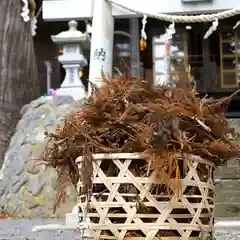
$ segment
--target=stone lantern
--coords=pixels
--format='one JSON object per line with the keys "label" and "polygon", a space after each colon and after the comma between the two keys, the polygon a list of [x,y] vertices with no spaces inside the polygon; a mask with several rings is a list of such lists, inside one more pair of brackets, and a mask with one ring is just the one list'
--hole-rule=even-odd
{"label": "stone lantern", "polygon": [[63,45],[63,54],[58,57],[59,62],[62,63],[63,67],[66,72],[65,78],[59,89],[57,91],[57,95],[65,95],[72,96],[76,100],[82,99],[86,96],[86,92],[83,84],[80,78],[79,73],[88,63],[87,59],[83,56],[83,49],[90,49],[90,43],[89,38],[87,33],[83,33],[77,30],[78,23],[73,20],[68,23],[69,29],[68,31],[64,31],[55,36],[51,36],[53,42],[59,45]]}

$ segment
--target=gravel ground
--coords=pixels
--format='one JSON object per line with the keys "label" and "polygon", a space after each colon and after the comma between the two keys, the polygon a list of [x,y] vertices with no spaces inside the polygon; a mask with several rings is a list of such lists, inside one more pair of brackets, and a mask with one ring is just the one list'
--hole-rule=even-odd
{"label": "gravel ground", "polygon": [[[33,220],[0,220],[0,240],[80,240],[80,234],[76,231],[62,230],[54,231],[47,231],[37,232],[33,233],[31,228],[37,225],[52,224],[64,224],[65,220],[47,220],[35,219]],[[230,230],[222,229],[215,232],[215,240],[240,240],[240,229],[234,229]]]}
{"label": "gravel ground", "polygon": [[57,231],[47,231],[37,232],[33,233],[31,228],[37,225],[52,224],[64,224],[64,220],[60,221],[61,220],[46,220],[36,219],[34,220],[0,220],[0,240],[80,240],[79,232],[75,231],[68,231],[64,230],[64,231],[59,230]]}

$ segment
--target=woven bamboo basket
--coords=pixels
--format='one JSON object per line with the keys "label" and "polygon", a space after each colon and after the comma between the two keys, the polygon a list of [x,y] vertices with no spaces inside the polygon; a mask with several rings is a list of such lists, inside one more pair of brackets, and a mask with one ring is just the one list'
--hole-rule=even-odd
{"label": "woven bamboo basket", "polygon": [[[119,240],[128,239],[145,239],[149,240],[156,239],[186,240],[189,239],[202,240],[211,239],[213,227],[215,202],[215,197],[213,179],[214,164],[199,157],[191,155],[188,155],[184,162],[185,175],[181,178],[181,190],[183,194],[174,193],[170,194],[171,189],[167,191],[162,184],[156,186],[156,178],[157,170],[153,170],[149,174],[147,169],[141,166],[146,166],[146,161],[144,155],[129,153],[122,153],[118,154],[94,154],[93,194],[88,204],[85,196],[79,196],[78,200],[80,227],[83,231],[85,235],[92,239],[115,239]],[[76,161],[80,170],[83,158],[79,157]],[[78,189],[82,188],[82,183],[78,182]]]}

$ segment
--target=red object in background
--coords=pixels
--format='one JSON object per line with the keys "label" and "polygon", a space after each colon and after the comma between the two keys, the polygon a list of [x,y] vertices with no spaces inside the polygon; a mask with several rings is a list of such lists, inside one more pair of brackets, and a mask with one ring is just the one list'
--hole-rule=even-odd
{"label": "red object in background", "polygon": [[168,57],[171,56],[171,51],[172,43],[172,39],[168,39],[167,43],[167,47],[166,52]]}
{"label": "red object in background", "polygon": [[61,48],[56,50],[58,51],[58,54],[63,54],[63,49]]}

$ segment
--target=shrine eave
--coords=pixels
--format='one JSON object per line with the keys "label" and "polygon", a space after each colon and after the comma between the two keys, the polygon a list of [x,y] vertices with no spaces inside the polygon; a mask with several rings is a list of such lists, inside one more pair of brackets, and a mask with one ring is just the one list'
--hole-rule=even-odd
{"label": "shrine eave", "polygon": [[[215,3],[188,4],[184,3],[180,0],[163,1],[155,0],[139,0],[137,1],[121,0],[122,4],[133,9],[147,10],[145,11],[173,14],[193,14],[210,13],[217,12],[232,8],[234,8],[239,4],[236,4],[236,0],[228,0],[227,2],[223,0],[216,0]],[[46,21],[68,21],[73,19],[76,20],[83,20],[91,18],[93,13],[93,0],[43,0],[43,19]],[[119,7],[113,5],[112,13],[115,18],[133,18],[139,16],[136,14],[125,10]],[[139,17],[143,17],[140,14]]]}
{"label": "shrine eave", "polygon": [[[92,6],[91,1],[81,0],[46,0],[44,1],[43,2],[43,19],[46,21],[68,21],[73,19],[76,20],[83,20],[88,19],[92,17]],[[113,16],[119,18],[121,18],[136,17],[137,15],[131,12],[126,11],[122,9],[115,7],[113,7]]]}

